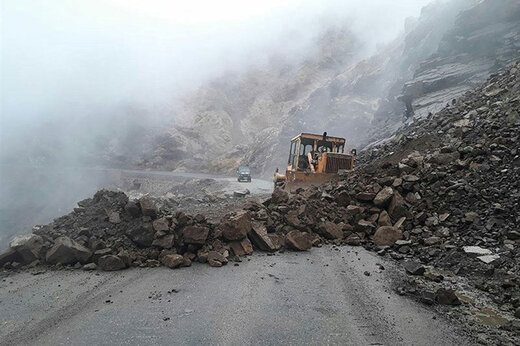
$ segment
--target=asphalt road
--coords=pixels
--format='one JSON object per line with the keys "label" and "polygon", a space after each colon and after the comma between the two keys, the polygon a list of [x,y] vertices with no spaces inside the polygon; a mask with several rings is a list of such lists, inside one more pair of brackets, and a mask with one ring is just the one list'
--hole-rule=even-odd
{"label": "asphalt road", "polygon": [[[258,253],[236,266],[231,263],[221,268],[213,268],[198,263],[191,267],[174,270],[165,268],[145,269],[132,269],[120,272],[85,272],[78,270],[47,271],[39,275],[33,275],[29,272],[14,274],[0,280],[0,345],[28,344],[37,345],[248,345],[285,345],[458,345],[471,344],[457,329],[431,310],[405,297],[399,296],[392,291],[389,278],[402,274],[393,265],[360,248],[346,247],[334,248],[326,247],[303,253],[290,252],[273,256]],[[384,270],[379,269],[379,264],[383,264]]]}

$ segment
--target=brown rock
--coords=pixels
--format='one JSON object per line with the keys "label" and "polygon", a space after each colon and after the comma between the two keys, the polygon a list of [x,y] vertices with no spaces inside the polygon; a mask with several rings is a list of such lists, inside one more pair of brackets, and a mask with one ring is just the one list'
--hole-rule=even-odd
{"label": "brown rock", "polygon": [[271,201],[272,203],[277,204],[281,204],[285,203],[289,200],[289,196],[287,192],[284,190],[276,187],[272,194]]}
{"label": "brown rock", "polygon": [[160,247],[166,249],[172,248],[174,244],[174,235],[172,234],[170,234],[154,240],[152,244],[154,246]]}
{"label": "brown rock", "polygon": [[312,242],[311,238],[308,233],[304,232],[295,231],[291,231],[285,235],[285,240],[288,247],[294,250],[301,251],[309,250],[312,246]]}
{"label": "brown rock", "polygon": [[364,208],[359,206],[353,205],[349,205],[346,207],[346,211],[348,215],[352,216],[360,214],[366,209]]}
{"label": "brown rock", "polygon": [[207,260],[208,264],[213,267],[220,267],[228,262],[227,258],[224,255],[217,251],[209,251],[208,253]]}
{"label": "brown rock", "polygon": [[254,246],[263,251],[268,251],[272,252],[277,250],[281,247],[276,247],[276,245],[269,236],[266,228],[264,224],[259,222],[253,222],[251,231],[248,234],[249,239],[250,239]]}
{"label": "brown rock", "polygon": [[404,216],[408,213],[404,205],[404,200],[402,196],[396,191],[394,191],[392,198],[388,207],[388,213],[392,218],[396,219],[400,217]]}
{"label": "brown rock", "polygon": [[351,199],[350,195],[349,194],[346,190],[344,190],[335,195],[335,202],[341,206],[347,205],[350,203]]}
{"label": "brown rock", "polygon": [[300,213],[297,211],[289,211],[286,215],[286,220],[288,225],[293,226],[293,227],[298,229],[302,229],[305,227],[303,223],[300,220]]}
{"label": "brown rock", "polygon": [[209,230],[207,227],[197,226],[187,226],[189,227],[185,227],[182,231],[182,235],[185,243],[190,244],[197,245],[201,245],[205,244],[209,234]]}
{"label": "brown rock", "polygon": [[378,221],[378,226],[392,226],[392,223],[390,217],[385,209],[379,214]]}
{"label": "brown rock", "polygon": [[392,188],[390,187],[385,187],[376,195],[373,201],[374,205],[378,206],[379,207],[385,207],[390,201],[392,197],[394,192]]}
{"label": "brown rock", "polygon": [[232,242],[229,244],[231,249],[235,255],[241,257],[247,255],[249,255],[253,253],[253,248],[251,242],[246,238],[240,241],[236,241]]}
{"label": "brown rock", "polygon": [[356,195],[356,198],[358,201],[369,202],[373,200],[375,198],[376,194],[371,192],[361,192]]}
{"label": "brown rock", "polygon": [[358,222],[355,226],[355,231],[360,232],[371,234],[375,228],[375,225],[369,221],[361,219]]}
{"label": "brown rock", "polygon": [[387,246],[392,245],[398,240],[402,239],[403,235],[401,231],[393,227],[389,226],[382,226],[377,229],[372,239],[375,244],[379,246]]}
{"label": "brown rock", "polygon": [[340,225],[333,223],[329,221],[325,221],[325,222],[320,223],[317,228],[317,233],[321,235],[327,239],[339,239],[343,238],[342,225]]}
{"label": "brown rock", "polygon": [[223,221],[220,225],[222,232],[223,237],[227,240],[231,241],[244,239],[250,231],[252,227],[251,216],[249,212],[245,211],[241,211],[236,214],[236,216],[229,217],[228,219]]}
{"label": "brown rock", "polygon": [[165,266],[173,269],[179,267],[184,264],[185,260],[183,256],[178,254],[170,254],[163,256],[161,259],[161,263]]}

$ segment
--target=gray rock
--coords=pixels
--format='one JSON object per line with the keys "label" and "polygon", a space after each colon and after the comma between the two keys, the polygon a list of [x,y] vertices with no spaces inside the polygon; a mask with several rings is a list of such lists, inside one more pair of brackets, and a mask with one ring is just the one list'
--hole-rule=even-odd
{"label": "gray rock", "polygon": [[99,258],[98,263],[98,265],[101,270],[108,271],[114,271],[121,270],[126,268],[126,265],[122,259],[115,255],[107,255]]}
{"label": "gray rock", "polygon": [[91,251],[85,247],[72,240],[69,237],[63,236],[56,239],[53,246],[47,251],[46,258],[47,263],[55,264],[59,263],[64,264],[70,264],[78,262],[85,263],[89,260],[92,255]]}

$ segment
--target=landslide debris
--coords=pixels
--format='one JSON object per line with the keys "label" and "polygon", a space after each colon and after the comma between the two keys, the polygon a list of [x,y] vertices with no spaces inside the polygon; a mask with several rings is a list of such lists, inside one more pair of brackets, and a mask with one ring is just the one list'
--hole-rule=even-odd
{"label": "landslide debris", "polygon": [[[360,246],[400,261],[415,280],[419,278],[442,284],[446,278],[437,269],[463,277],[511,318],[500,325],[502,329],[514,334],[520,331],[517,318],[520,305],[520,229],[520,154],[518,145],[520,133],[520,62],[493,76],[483,85],[448,104],[443,110],[408,126],[390,140],[361,153],[357,169],[326,185],[290,193],[277,189],[266,202],[246,201],[242,211],[224,215],[219,223],[208,222],[203,215],[191,215],[159,206],[154,199],[146,196],[131,201],[124,193],[104,190],[97,192],[92,199],[81,201],[73,212],[14,240],[9,250],[0,256],[0,264],[8,268],[39,263],[70,264],[78,268],[116,270],[132,266],[153,266],[164,265],[171,268],[190,265],[193,261],[204,262],[216,268],[249,254],[255,249],[270,251],[285,249],[304,251],[327,242]],[[407,290],[421,295],[421,300],[427,304],[460,305],[462,300],[453,288],[441,286],[429,292],[422,292],[414,288]],[[510,339],[496,339],[507,344]],[[406,287],[398,291],[406,294]]]}

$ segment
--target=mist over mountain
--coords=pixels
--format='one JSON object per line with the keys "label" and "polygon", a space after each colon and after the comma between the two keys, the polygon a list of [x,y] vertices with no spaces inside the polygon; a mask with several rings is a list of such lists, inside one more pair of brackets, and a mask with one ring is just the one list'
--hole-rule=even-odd
{"label": "mist over mountain", "polygon": [[325,29],[313,39],[316,54],[296,64],[274,54],[266,66],[239,73],[226,73],[208,83],[183,99],[181,115],[186,122],[182,125],[174,125],[159,138],[153,149],[137,162],[140,167],[219,172],[230,172],[240,164],[250,165],[258,174],[268,175],[277,167],[284,167],[289,139],[301,132],[323,132],[346,137],[350,147],[362,147],[373,141],[390,136],[400,125],[414,117],[420,118],[437,111],[452,100],[483,81],[494,71],[514,61],[519,52],[520,4],[516,1],[497,1],[454,0],[433,3],[423,8],[419,17],[407,19],[403,26],[403,32],[394,40],[380,47],[377,52],[367,57],[357,54],[364,45],[364,39],[349,29],[349,23]]}

